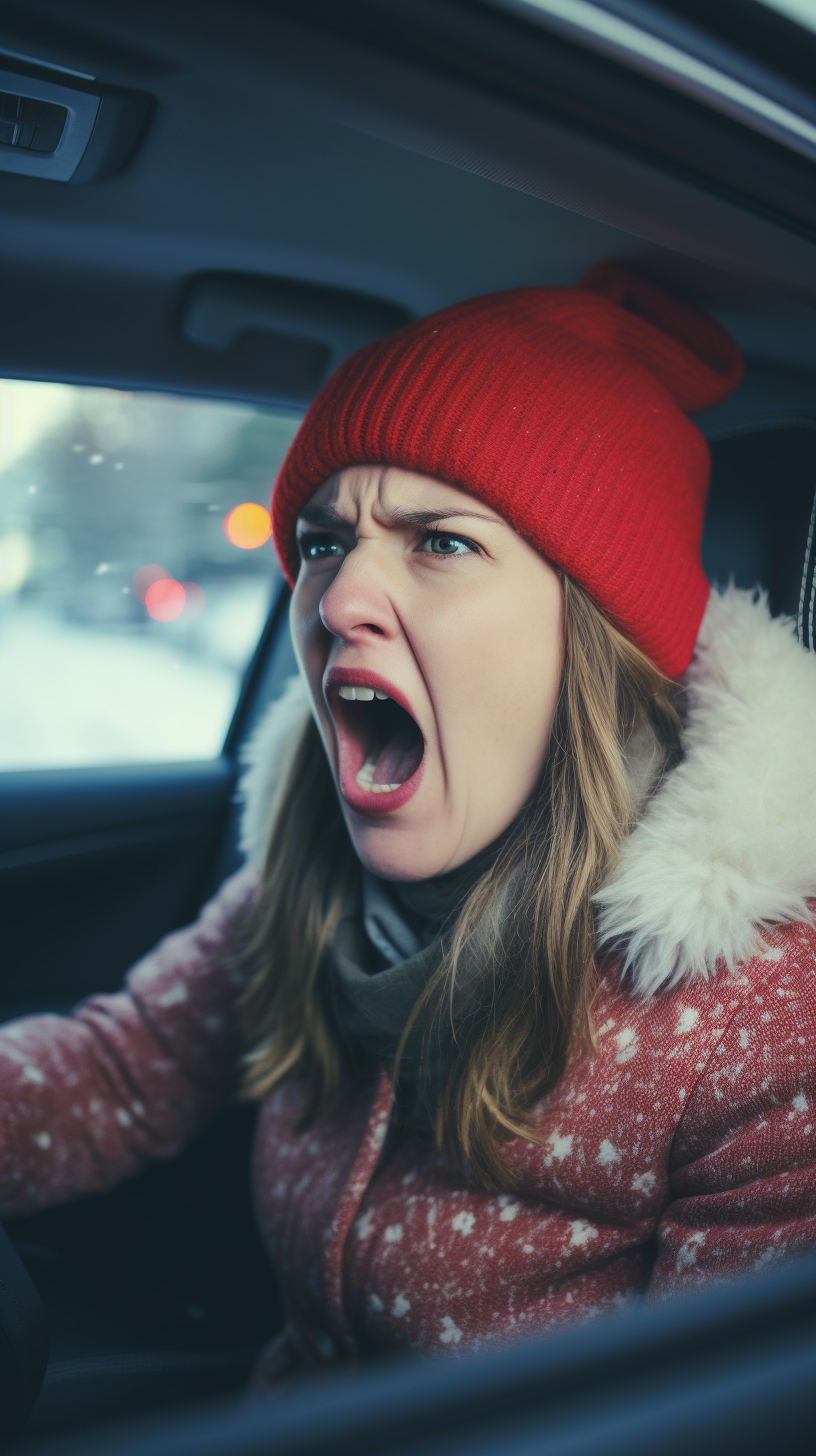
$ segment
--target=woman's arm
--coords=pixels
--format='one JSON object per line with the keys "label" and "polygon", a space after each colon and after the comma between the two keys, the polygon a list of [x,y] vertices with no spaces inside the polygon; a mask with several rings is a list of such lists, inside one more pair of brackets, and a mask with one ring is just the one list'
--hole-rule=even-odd
{"label": "woman's arm", "polygon": [[677,1293],[696,1285],[758,1269],[781,1258],[816,1248],[816,933],[800,924],[785,934],[785,950],[772,949],[741,1011],[734,1017],[688,1102],[674,1142],[670,1182],[674,1196],[658,1228],[658,1256],[649,1292],[658,1297]]}
{"label": "woman's arm", "polygon": [[132,969],[122,992],[89,998],[69,1016],[46,1015],[27,1017],[0,1027],[0,1217],[26,1212],[107,1187],[139,1171],[149,1160],[172,1157],[234,1090],[240,1047],[237,1008],[241,980],[231,964],[257,886],[256,872],[245,870],[228,880],[192,926],[167,937]]}

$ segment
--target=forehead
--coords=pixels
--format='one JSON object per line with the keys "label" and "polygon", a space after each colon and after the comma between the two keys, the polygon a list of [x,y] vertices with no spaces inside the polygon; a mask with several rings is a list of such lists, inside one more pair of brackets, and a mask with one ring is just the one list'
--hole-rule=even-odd
{"label": "forehead", "polygon": [[355,465],[335,473],[316,490],[308,502],[310,506],[330,507],[350,519],[357,519],[364,511],[373,509],[385,516],[397,510],[431,510],[442,515],[477,511],[485,518],[499,522],[503,518],[487,504],[467,490],[451,485],[432,476],[392,466],[376,465]]}

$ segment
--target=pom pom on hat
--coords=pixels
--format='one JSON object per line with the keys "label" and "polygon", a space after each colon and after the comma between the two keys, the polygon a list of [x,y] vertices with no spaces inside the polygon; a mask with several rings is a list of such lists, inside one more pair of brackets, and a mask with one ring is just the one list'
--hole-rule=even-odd
{"label": "pom pom on hat", "polygon": [[284,461],[272,496],[275,547],[290,583],[298,572],[295,523],[300,508],[331,474],[351,464],[390,464],[436,477],[484,499],[522,535],[582,585],[610,618],[669,676],[680,676],[690,660],[709,590],[699,556],[710,466],[707,443],[685,412],[699,413],[722,402],[740,383],[744,365],[737,345],[710,315],[673,295],[629,265],[609,261],[592,269],[577,287],[529,287],[473,298],[415,321],[347,358],[313,402]]}
{"label": "pom pom on hat", "polygon": [[[583,277],[580,287],[603,295],[619,307],[614,319],[620,331],[614,343],[651,370],[669,391],[678,406],[687,414],[702,413],[724,401],[741,382],[744,370],[742,357],[736,343],[714,318],[651,281],[632,266],[607,261],[596,266]],[[631,327],[632,316],[641,321],[641,326]]]}

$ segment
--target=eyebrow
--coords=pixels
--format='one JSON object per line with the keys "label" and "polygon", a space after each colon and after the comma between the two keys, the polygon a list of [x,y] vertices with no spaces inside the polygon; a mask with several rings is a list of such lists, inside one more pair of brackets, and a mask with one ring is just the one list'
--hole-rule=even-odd
{"label": "eyebrow", "polygon": [[[397,509],[388,513],[383,525],[400,527],[421,527],[445,520],[463,517],[477,519],[487,524],[502,524],[494,517],[488,517],[479,512],[462,509],[435,511],[411,511]],[[350,528],[353,524],[331,505],[306,505],[299,512],[298,521],[315,526]]]}

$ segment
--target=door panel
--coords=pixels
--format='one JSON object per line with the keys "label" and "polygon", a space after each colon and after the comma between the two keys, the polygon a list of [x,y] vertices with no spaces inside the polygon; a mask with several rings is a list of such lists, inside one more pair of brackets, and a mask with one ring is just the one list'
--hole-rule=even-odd
{"label": "door panel", "polygon": [[0,1018],[43,1007],[61,1011],[93,991],[116,989],[126,968],[163,934],[193,918],[206,891],[227,823],[235,776],[234,761],[225,757],[203,764],[26,772],[0,775],[0,914],[4,947],[0,977]]}
{"label": "door panel", "polygon": [[[8,1230],[48,1308],[53,1365],[28,1431],[33,1439],[174,1401],[214,1394],[243,1385],[254,1353],[281,1325],[275,1279],[257,1231],[251,1204],[249,1170],[255,1108],[235,1105],[224,1109],[183,1154],[106,1193],[14,1220]],[[238,864],[236,782],[241,745],[295,667],[287,626],[288,592],[281,591],[245,680],[223,756],[204,763],[0,773],[0,914],[5,947],[0,967],[0,1018],[41,1009],[63,1010],[88,993],[117,988],[128,965],[165,933],[193,919],[203,901]],[[95,1383],[82,1374],[102,1361]],[[181,1386],[174,1362],[177,1356],[187,1373]]]}

